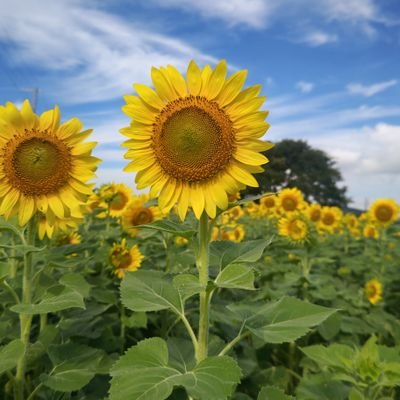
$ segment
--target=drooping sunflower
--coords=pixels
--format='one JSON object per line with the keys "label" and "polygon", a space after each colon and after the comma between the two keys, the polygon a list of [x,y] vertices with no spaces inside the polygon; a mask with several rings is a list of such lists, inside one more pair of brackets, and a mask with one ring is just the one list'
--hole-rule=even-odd
{"label": "drooping sunflower", "polygon": [[279,219],[278,229],[279,227],[279,234],[288,238],[295,242],[302,242],[306,240],[309,233],[309,229],[307,223],[300,217],[294,214],[293,214],[285,218]]}
{"label": "drooping sunflower", "polygon": [[131,188],[124,184],[117,184],[113,183],[104,185],[99,189],[99,195],[102,200],[101,207],[107,209],[111,217],[117,217],[121,216],[128,205],[132,198],[133,193]]}
{"label": "drooping sunflower", "polygon": [[130,126],[120,131],[130,139],[123,144],[128,150],[124,157],[132,161],[126,166],[125,171],[137,173],[135,179],[139,190],[149,186],[151,197],[158,196],[159,207],[163,213],[168,213],[176,203],[179,216],[183,221],[189,208],[192,208],[196,217],[200,218],[204,210],[211,218],[215,218],[217,208],[224,210],[228,205],[228,196],[236,193],[247,185],[257,188],[258,184],[252,173],[263,172],[261,165],[267,163],[268,159],[260,153],[271,148],[272,144],[260,140],[270,125],[264,121],[269,112],[259,110],[265,98],[259,95],[262,86],[257,85],[242,90],[248,71],[239,71],[227,78],[227,65],[223,59],[213,71],[208,64],[201,70],[193,60],[189,64],[185,79],[176,68],[170,65],[158,69],[153,67],[151,73],[154,90],[142,84],[133,85],[138,96],[125,96],[126,104],[122,110],[133,120]]}
{"label": "drooping sunflower", "polygon": [[367,295],[368,300],[371,304],[375,304],[380,301],[382,300],[383,285],[382,284],[378,279],[370,279],[365,285],[364,290],[366,297]]}
{"label": "drooping sunflower", "polygon": [[278,196],[279,204],[282,212],[287,213],[292,213],[300,210],[304,205],[304,200],[302,192],[296,188],[286,188],[281,191]]}
{"label": "drooping sunflower", "polygon": [[110,261],[114,268],[114,273],[118,278],[122,279],[125,275],[126,271],[127,272],[135,271],[140,268],[142,261],[144,257],[140,251],[137,245],[135,245],[129,249],[127,245],[125,237],[120,243],[114,243],[110,251],[109,258],[110,256]]}
{"label": "drooping sunflower", "polygon": [[386,226],[392,223],[396,222],[399,216],[399,205],[392,199],[378,199],[371,205],[368,211],[370,218],[374,221],[384,226]]}
{"label": "drooping sunflower", "polygon": [[124,230],[132,236],[136,236],[138,232],[137,226],[145,224],[149,224],[163,217],[158,207],[154,206],[146,206],[146,202],[148,201],[148,197],[144,195],[133,197],[131,201],[125,209],[121,216],[121,224]]}
{"label": "drooping sunflower", "polygon": [[53,213],[55,217],[61,219],[71,216],[71,209],[85,202],[87,197],[92,193],[92,185],[86,182],[96,176],[94,172],[100,160],[90,155],[96,142],[83,142],[93,130],[82,131],[82,124],[79,119],[74,118],[64,123],[60,124],[60,112],[57,106],[53,109],[45,112],[39,116],[34,113],[28,100],[25,100],[20,110],[13,104],[9,102],[4,106],[0,106],[0,178],[0,214],[7,219],[12,216],[18,214],[20,226],[25,225],[39,209],[43,214]]}

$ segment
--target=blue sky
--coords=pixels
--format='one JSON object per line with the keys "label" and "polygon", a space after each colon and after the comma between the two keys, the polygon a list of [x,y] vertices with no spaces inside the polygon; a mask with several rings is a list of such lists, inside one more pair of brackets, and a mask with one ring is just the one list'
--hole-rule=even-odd
{"label": "blue sky", "polygon": [[323,149],[336,160],[355,205],[360,207],[378,197],[400,198],[400,0],[156,0],[56,0],[1,0],[0,17],[0,104],[10,101],[21,103],[24,98],[32,98],[32,87],[39,87],[38,113],[59,104],[63,120],[75,116],[83,119],[86,128],[94,128],[94,137],[99,143],[95,154],[104,160],[98,172],[99,182],[118,181],[133,184],[133,176],[122,172],[125,162],[120,144],[124,139],[118,130],[129,123],[121,111],[122,95],[133,92],[132,82],[150,83],[150,67],[173,64],[184,73],[189,60],[193,58],[202,65],[225,58],[232,69],[249,69],[247,84],[262,83],[271,126],[266,138],[274,142],[285,138],[304,139],[313,146]]}

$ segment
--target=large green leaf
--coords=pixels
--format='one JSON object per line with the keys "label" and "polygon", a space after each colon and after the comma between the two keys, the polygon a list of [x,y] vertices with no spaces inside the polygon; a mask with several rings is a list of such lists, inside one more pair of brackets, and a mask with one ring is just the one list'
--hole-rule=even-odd
{"label": "large green leaf", "polygon": [[301,351],[308,357],[317,363],[321,368],[328,367],[335,367],[341,369],[350,369],[353,363],[356,356],[356,351],[349,346],[340,344],[335,344],[335,343],[327,347],[320,345],[315,345],[301,348]]}
{"label": "large green leaf", "polygon": [[0,348],[0,374],[8,370],[13,368],[17,365],[18,361],[24,352],[24,345],[22,341],[17,339]]}
{"label": "large green leaf", "polygon": [[253,263],[260,259],[265,249],[271,242],[263,239],[260,240],[248,241],[240,243],[236,243],[229,241],[216,241],[211,243],[210,248],[210,263],[213,265],[217,265],[221,270],[229,264],[244,263]]}
{"label": "large green leaf", "polygon": [[18,304],[11,307],[11,310],[18,313],[29,314],[42,314],[59,311],[75,307],[80,308],[86,308],[81,294],[71,287],[61,285],[57,285],[48,289],[41,300],[38,304]]}
{"label": "large green leaf", "polygon": [[291,396],[286,395],[281,389],[271,386],[267,386],[263,388],[262,389],[257,398],[257,400],[292,400],[295,399]]}
{"label": "large green leaf", "polygon": [[67,344],[49,346],[48,353],[54,367],[50,375],[42,374],[41,377],[43,384],[54,390],[64,392],[69,392],[77,390],[88,384],[97,372],[97,368],[105,355],[103,351],[75,343],[65,343]]}
{"label": "large green leaf", "polygon": [[168,347],[165,341],[160,338],[153,338],[144,340],[131,348],[116,362],[111,371],[112,378],[110,392],[110,400],[163,400],[170,396],[175,386],[184,386],[188,393],[197,400],[226,400],[231,396],[234,388],[240,379],[240,370],[235,361],[228,357],[210,357],[202,361],[190,371],[182,371],[169,365]]}
{"label": "large green leaf", "polygon": [[200,293],[202,287],[199,282],[199,278],[194,275],[188,274],[180,274],[175,276],[173,280],[173,284],[177,289],[180,294],[184,302],[189,298],[196,294]]}
{"label": "large green leaf", "polygon": [[89,291],[90,293],[91,286],[85,279],[82,275],[83,274],[75,273],[68,273],[64,275],[63,275],[61,279],[60,278],[60,283],[75,290],[77,292],[83,297],[85,298],[89,296]]}
{"label": "large green leaf", "polygon": [[239,289],[254,290],[254,273],[252,269],[244,265],[240,264],[230,264],[220,272],[215,280],[215,285],[218,287],[224,288]]}
{"label": "large green leaf", "polygon": [[121,286],[121,295],[122,303],[128,308],[134,311],[156,311],[166,309],[170,309],[179,314],[183,313],[183,305],[178,290],[173,286],[171,281],[164,273],[157,271],[137,271],[132,273],[128,273],[123,280]]}
{"label": "large green leaf", "polygon": [[269,343],[277,343],[290,342],[295,340],[309,332],[311,328],[317,325],[333,314],[336,310],[316,305],[293,298],[289,297],[283,297],[282,299],[274,303],[259,306],[255,305],[237,306],[228,306],[229,309],[244,319],[246,327],[256,336]]}

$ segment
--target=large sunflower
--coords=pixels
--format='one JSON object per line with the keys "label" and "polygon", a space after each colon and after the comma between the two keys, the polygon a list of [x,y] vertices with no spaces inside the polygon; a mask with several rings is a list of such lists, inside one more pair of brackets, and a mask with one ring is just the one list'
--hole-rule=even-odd
{"label": "large sunflower", "polygon": [[74,216],[72,209],[78,209],[79,205],[84,203],[88,195],[92,193],[91,185],[85,183],[95,176],[94,172],[99,160],[90,154],[96,142],[82,143],[90,134],[91,130],[82,131],[82,124],[79,119],[74,118],[60,125],[60,112],[57,106],[53,109],[43,113],[39,118],[33,111],[27,99],[19,111],[13,103],[7,103],[5,107],[0,106],[0,212],[6,219],[18,213],[20,225],[25,225],[39,209],[45,215],[49,212],[59,219]]}
{"label": "large sunflower", "polygon": [[228,207],[228,196],[236,193],[246,185],[257,187],[258,184],[252,174],[263,170],[260,165],[267,163],[268,159],[259,153],[273,146],[260,139],[270,126],[265,121],[268,111],[258,111],[265,99],[259,95],[262,86],[253,86],[241,91],[248,71],[239,71],[227,78],[227,68],[225,60],[220,62],[213,71],[208,65],[201,70],[192,60],[187,68],[186,81],[174,66],[152,68],[151,74],[154,90],[142,84],[134,84],[138,96],[124,96],[127,103],[122,110],[134,120],[129,127],[121,129],[122,133],[131,138],[123,144],[129,149],[124,157],[132,160],[124,170],[128,172],[137,172],[136,179],[138,190],[150,186],[150,195],[159,197],[159,206],[163,213],[168,213],[176,203],[179,216],[184,219],[190,206],[198,219],[204,211],[212,218],[216,217],[216,208],[223,210]]}
{"label": "large sunflower", "polygon": [[390,224],[396,222],[399,216],[399,207],[396,202],[392,199],[378,199],[370,206],[369,210],[369,214],[373,221],[385,226]]}

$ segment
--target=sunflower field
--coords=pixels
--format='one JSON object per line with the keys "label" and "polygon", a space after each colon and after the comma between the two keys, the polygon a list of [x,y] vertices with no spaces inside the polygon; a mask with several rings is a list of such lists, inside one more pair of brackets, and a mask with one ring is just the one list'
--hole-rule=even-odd
{"label": "sunflower field", "polygon": [[116,182],[94,188],[93,179],[100,160],[91,155],[96,143],[86,141],[91,135],[77,118],[62,123],[58,106],[37,116],[27,100],[19,110],[12,102],[0,107],[0,400],[291,400],[378,400],[400,399],[400,244],[399,205],[392,199],[378,199],[359,216],[334,207],[307,202],[296,187],[249,198],[239,194],[246,186],[257,187],[256,175],[269,160],[261,153],[273,147],[262,139],[268,128],[259,84],[243,89],[247,71],[239,71],[228,77],[226,63],[200,69],[193,60],[187,68],[186,79],[172,66],[151,69],[154,89],[141,84],[133,85],[137,95],[126,95],[123,110],[133,121],[120,132],[126,136],[126,172],[135,174],[137,190]]}

